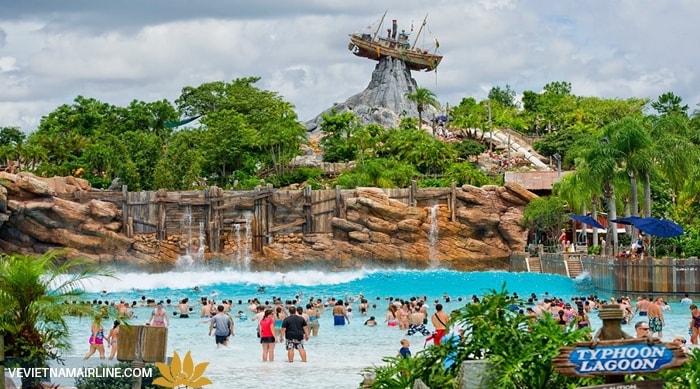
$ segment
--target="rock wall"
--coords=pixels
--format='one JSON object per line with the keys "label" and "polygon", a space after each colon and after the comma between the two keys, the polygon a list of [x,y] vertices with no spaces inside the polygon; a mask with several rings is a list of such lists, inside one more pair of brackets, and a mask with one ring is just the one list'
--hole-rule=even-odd
{"label": "rock wall", "polygon": [[[392,199],[376,188],[356,188],[356,197],[345,200],[346,217],[332,219],[333,232],[329,234],[277,234],[261,253],[249,252],[252,270],[282,270],[310,266],[333,269],[356,268],[364,266],[402,266],[415,268],[444,267],[461,270],[507,269],[507,257],[514,251],[524,251],[527,232],[519,225],[524,207],[535,195],[516,184],[507,184],[503,187],[487,186],[480,188],[465,186],[456,191],[457,198],[453,222],[451,210],[445,205],[438,206],[433,219],[431,207],[413,207]],[[25,173],[14,175],[0,172],[0,249],[7,253],[42,253],[55,248],[67,248],[69,257],[83,256],[101,262],[123,262],[142,265],[162,264],[173,265],[184,252],[198,252],[201,246],[204,255],[200,260],[217,260],[230,263],[240,260],[241,243],[232,236],[226,236],[222,253],[210,253],[203,240],[185,241],[183,237],[173,236],[159,242],[153,233],[128,238],[122,233],[121,210],[113,203],[95,200],[83,204],[62,199],[57,195],[90,190],[86,181],[70,177],[39,178]]]}
{"label": "rock wall", "polygon": [[[327,114],[334,109],[339,113],[351,111],[357,115],[362,125],[373,123],[379,124],[386,128],[397,127],[402,117],[411,117],[418,118],[417,104],[409,100],[405,97],[416,90],[417,84],[411,75],[411,71],[403,61],[389,57],[383,57],[378,62],[372,74],[370,82],[363,92],[354,95],[342,103],[338,103],[324,111],[315,118],[306,123],[307,131],[313,134],[320,132],[321,114]],[[426,106],[422,115],[423,121],[430,121],[433,117],[442,114],[432,106]]]}

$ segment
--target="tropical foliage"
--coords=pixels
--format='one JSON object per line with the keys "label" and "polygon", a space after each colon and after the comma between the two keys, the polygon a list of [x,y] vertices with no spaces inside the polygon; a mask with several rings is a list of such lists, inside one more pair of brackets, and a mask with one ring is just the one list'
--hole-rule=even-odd
{"label": "tropical foliage", "polygon": [[518,308],[523,302],[511,297],[504,286],[500,291],[491,290],[477,303],[471,303],[452,314],[449,325],[455,325],[464,330],[462,337],[449,339],[440,345],[431,346],[416,353],[414,358],[386,357],[383,365],[366,368],[365,372],[375,376],[372,388],[410,388],[418,378],[430,387],[450,388],[456,386],[458,370],[464,360],[488,360],[488,388],[527,389],[562,388],[576,384],[580,385],[596,383],[599,379],[585,379],[566,377],[557,373],[550,362],[559,352],[560,347],[585,340],[589,333],[588,329],[577,329],[574,324],[563,330],[549,315],[538,317],[524,315]]}
{"label": "tropical foliage", "polygon": [[[60,265],[57,260],[58,252],[53,252],[37,258],[17,254],[11,255],[0,254],[0,305],[3,309],[0,313],[0,329],[5,341],[5,356],[12,358],[8,365],[14,364],[20,367],[44,367],[46,361],[59,359],[61,352],[69,349],[68,326],[65,320],[69,314],[79,314],[93,316],[97,313],[91,305],[77,304],[69,304],[82,295],[82,283],[87,280],[101,273],[84,261],[74,260]],[[35,377],[23,377],[22,387],[34,388],[38,383],[32,381]]]}
{"label": "tropical foliage", "polygon": [[[533,149],[546,157],[558,156],[564,170],[576,171],[553,193],[563,201],[565,210],[578,213],[601,212],[609,217],[638,215],[670,218],[687,227],[700,228],[695,216],[700,210],[700,116],[671,91],[663,94],[653,101],[639,98],[611,99],[575,95],[570,81],[552,81],[538,91],[526,90],[519,94],[509,85],[492,87],[485,99],[466,97],[447,110],[449,130],[459,135],[459,142],[442,142],[421,128],[423,110],[430,106],[439,107],[436,95],[427,88],[419,88],[405,97],[417,105],[419,118],[406,117],[394,128],[384,128],[375,124],[363,125],[355,113],[331,111],[321,116],[320,137],[307,139],[306,129],[298,120],[293,106],[274,92],[256,88],[257,76],[184,87],[174,103],[164,100],[149,102],[135,100],[123,108],[78,95],[72,104],[61,105],[42,119],[37,130],[27,136],[15,127],[0,128],[0,164],[15,164],[40,175],[78,175],[88,179],[95,188],[105,188],[117,181],[131,190],[188,189],[214,185],[227,189],[247,189],[266,184],[281,186],[302,182],[315,188],[352,187],[363,184],[387,187],[407,186],[414,179],[421,187],[497,183],[503,178],[494,171],[488,176],[478,169],[476,157],[492,145],[490,131],[504,129],[535,137]],[[297,155],[310,152],[322,154],[325,162],[350,163],[351,168],[338,175],[325,175],[319,170],[296,168],[291,162]],[[662,250],[680,250],[680,243],[657,242]],[[181,118],[196,119],[183,127],[173,127]],[[608,247],[615,250],[617,239],[612,228]]]}
{"label": "tropical foliage", "polygon": [[[132,389],[134,378],[124,375],[108,374],[108,370],[119,370],[123,371],[132,367],[131,363],[127,362],[121,362],[115,365],[113,364],[102,364],[97,367],[98,371],[94,376],[82,376],[75,379],[75,387],[79,389]],[[141,389],[158,389],[163,387],[153,383],[154,380],[161,378],[160,370],[153,364],[146,364],[143,368],[149,370],[150,374],[143,374],[141,385]]]}

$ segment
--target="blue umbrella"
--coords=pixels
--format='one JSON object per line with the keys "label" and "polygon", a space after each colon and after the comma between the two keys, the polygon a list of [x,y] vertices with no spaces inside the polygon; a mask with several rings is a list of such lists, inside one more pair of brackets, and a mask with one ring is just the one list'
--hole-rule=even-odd
{"label": "blue umbrella", "polygon": [[605,229],[605,227],[596,220],[590,216],[584,215],[569,214],[568,216],[572,219],[591,226],[594,227],[601,229]]}
{"label": "blue umbrella", "polygon": [[633,225],[636,228],[645,233],[659,237],[667,238],[679,236],[684,233],[683,227],[669,220],[648,217],[628,217],[612,220],[612,221],[617,223]]}

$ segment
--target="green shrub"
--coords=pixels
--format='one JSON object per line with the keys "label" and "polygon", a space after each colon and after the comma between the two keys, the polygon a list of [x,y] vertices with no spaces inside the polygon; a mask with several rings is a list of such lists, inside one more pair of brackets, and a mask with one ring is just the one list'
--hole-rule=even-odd
{"label": "green shrub", "polygon": [[[105,377],[106,374],[100,374],[104,377],[82,377],[76,378],[75,385],[78,389],[132,389],[133,377]],[[151,371],[151,377],[142,377],[142,389],[158,389],[161,387],[152,384],[154,379],[161,376],[160,372],[154,364],[146,364],[145,368]],[[131,364],[127,362],[121,362],[115,365],[101,364],[96,368],[107,369],[122,369],[130,368]]]}
{"label": "green shrub", "polygon": [[[414,357],[409,359],[388,357],[383,360],[387,365],[366,368],[364,372],[375,377],[372,388],[412,388],[415,380],[419,378],[430,387],[441,388],[455,387],[459,368],[464,360],[489,359],[493,379],[489,380],[489,388],[508,389],[535,389],[576,387],[602,382],[602,377],[588,378],[566,377],[555,371],[551,361],[559,352],[559,348],[587,339],[590,328],[578,329],[573,323],[563,330],[548,314],[535,320],[512,309],[513,305],[521,302],[510,299],[505,287],[500,292],[492,291],[484,296],[480,303],[470,304],[453,313],[448,325],[458,324],[465,331],[459,342],[448,342],[419,351]],[[449,355],[456,362],[446,369],[444,363]]]}

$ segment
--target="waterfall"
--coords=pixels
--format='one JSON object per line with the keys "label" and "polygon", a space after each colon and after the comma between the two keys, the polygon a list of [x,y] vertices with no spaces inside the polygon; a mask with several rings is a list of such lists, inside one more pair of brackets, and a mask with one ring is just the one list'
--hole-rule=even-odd
{"label": "waterfall", "polygon": [[241,225],[236,222],[233,226],[233,230],[235,238],[237,250],[236,255],[236,264],[238,269],[243,269],[242,241],[241,243]]}
{"label": "waterfall", "polygon": [[430,212],[430,219],[429,242],[429,260],[430,268],[437,268],[439,264],[437,245],[439,237],[438,224],[438,216],[439,206],[440,205],[436,204],[431,207]]}
{"label": "waterfall", "polygon": [[243,259],[243,266],[242,270],[250,271],[250,247],[252,243],[252,219],[253,215],[252,212],[246,212],[244,216],[245,216],[245,249]]}
{"label": "waterfall", "polygon": [[[178,256],[176,264],[177,267],[192,266],[196,261],[196,257],[192,254],[193,234],[192,230],[193,220],[191,206],[187,205],[185,207],[181,222],[180,223],[180,244],[185,246],[185,254]],[[201,235],[203,231],[203,227],[200,223],[200,246],[203,250],[203,245],[201,245]]]}
{"label": "waterfall", "polygon": [[202,221],[203,222],[199,222],[199,238],[198,242],[199,246],[198,246],[195,258],[194,257],[195,262],[197,262],[202,263],[204,259],[205,247],[206,236],[204,222]]}

